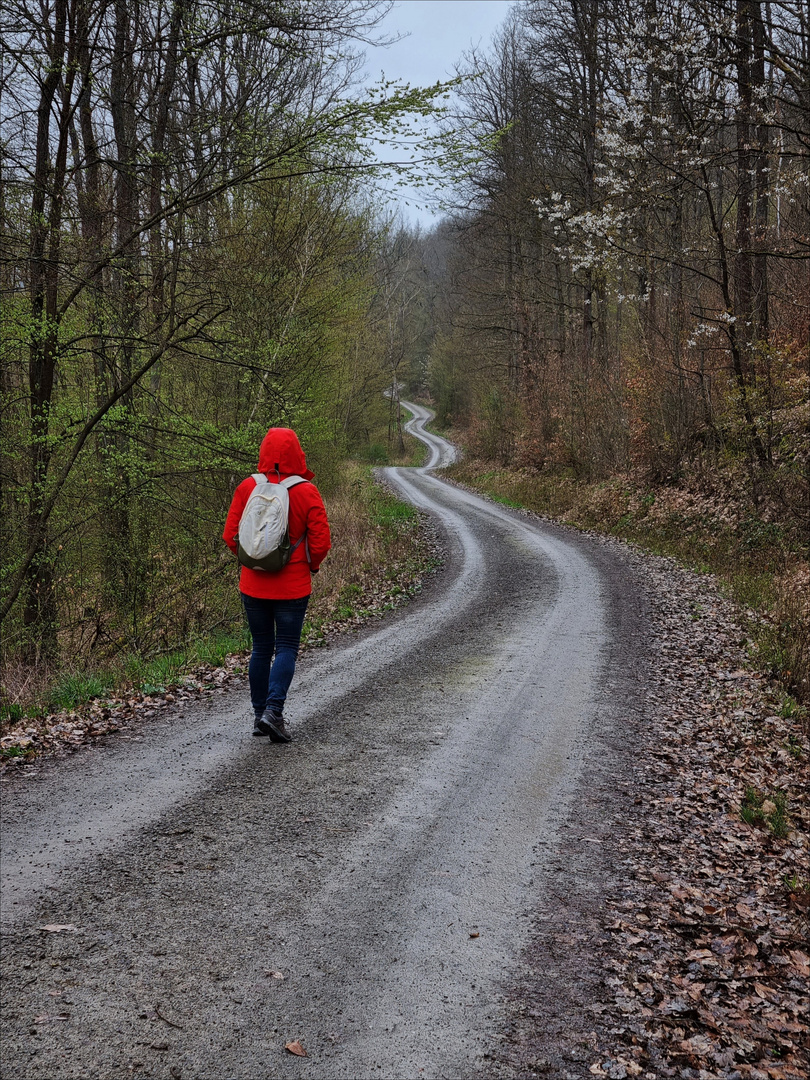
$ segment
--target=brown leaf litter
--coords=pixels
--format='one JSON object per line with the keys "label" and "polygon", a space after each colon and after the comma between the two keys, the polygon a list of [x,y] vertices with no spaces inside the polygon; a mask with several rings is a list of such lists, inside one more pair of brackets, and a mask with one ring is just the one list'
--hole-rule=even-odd
{"label": "brown leaf litter", "polygon": [[308,1056],[307,1052],[298,1039],[285,1044],[285,1050],[289,1052],[290,1054],[301,1057],[306,1057]]}

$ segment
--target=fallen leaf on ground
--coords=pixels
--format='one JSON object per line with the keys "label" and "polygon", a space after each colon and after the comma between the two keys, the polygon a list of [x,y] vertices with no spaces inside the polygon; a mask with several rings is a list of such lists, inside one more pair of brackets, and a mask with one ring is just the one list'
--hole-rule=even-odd
{"label": "fallen leaf on ground", "polygon": [[296,1040],[285,1044],[285,1049],[290,1053],[296,1056],[303,1057],[308,1057],[307,1053],[300,1041]]}
{"label": "fallen leaf on ground", "polygon": [[72,924],[47,924],[39,927],[41,931],[52,933],[69,932],[75,932],[77,928]]}
{"label": "fallen leaf on ground", "polygon": [[795,967],[798,968],[803,975],[810,975],[810,957],[798,950],[793,950],[788,953]]}

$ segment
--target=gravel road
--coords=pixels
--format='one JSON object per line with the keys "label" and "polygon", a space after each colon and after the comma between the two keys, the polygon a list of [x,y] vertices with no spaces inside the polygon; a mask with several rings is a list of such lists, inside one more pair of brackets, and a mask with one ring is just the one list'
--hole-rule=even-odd
{"label": "gravel road", "polygon": [[[410,403],[413,427],[432,452],[425,469],[385,469],[389,484],[436,519],[447,549],[447,566],[414,602],[361,635],[303,658],[288,709],[294,740],[288,748],[252,738],[246,691],[217,699],[145,726],[139,740],[117,740],[4,786],[2,882],[5,988],[4,1079],[143,1076],[250,1080],[267,1077],[453,1077],[491,1074],[488,1055],[499,1028],[507,985],[519,979],[533,914],[555,885],[564,892],[569,871],[582,875],[581,846],[553,869],[546,856],[569,825],[593,769],[620,768],[644,654],[645,612],[631,570],[613,548],[491,503],[438,479],[431,470],[453,459],[450,443],[421,431],[428,411]],[[306,1061],[283,1050],[294,1039],[307,1049]],[[57,933],[38,929],[50,923],[74,928]]]}

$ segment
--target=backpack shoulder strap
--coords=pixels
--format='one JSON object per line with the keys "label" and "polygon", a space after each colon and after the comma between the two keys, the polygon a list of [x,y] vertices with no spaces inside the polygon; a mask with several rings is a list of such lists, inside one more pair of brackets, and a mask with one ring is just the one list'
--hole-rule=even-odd
{"label": "backpack shoulder strap", "polygon": [[262,473],[253,473],[252,476],[257,485],[261,483],[267,483],[267,477]]}
{"label": "backpack shoulder strap", "polygon": [[296,475],[292,475],[281,481],[282,485],[286,487],[288,491],[293,487],[299,484],[309,482],[304,478]]}
{"label": "backpack shoulder strap", "polygon": [[[306,479],[297,475],[291,475],[280,482],[288,491],[292,488],[302,483],[309,483]],[[303,535],[294,543],[291,549],[291,555],[305,539],[307,531],[305,527]]]}

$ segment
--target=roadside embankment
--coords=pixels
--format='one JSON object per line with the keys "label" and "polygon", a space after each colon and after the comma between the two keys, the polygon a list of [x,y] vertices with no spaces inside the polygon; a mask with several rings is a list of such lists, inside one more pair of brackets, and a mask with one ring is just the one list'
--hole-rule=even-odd
{"label": "roadside embankment", "polygon": [[810,565],[807,540],[807,509],[798,504],[789,512],[772,501],[753,505],[737,476],[718,477],[710,484],[646,487],[627,475],[588,483],[566,475],[503,467],[468,458],[447,469],[448,477],[471,487],[508,506],[521,507],[559,522],[627,540],[650,552],[674,557],[689,568],[714,575],[724,593],[738,605],[745,632],[750,639],[751,661],[768,676],[778,679],[804,717],[810,702]]}

